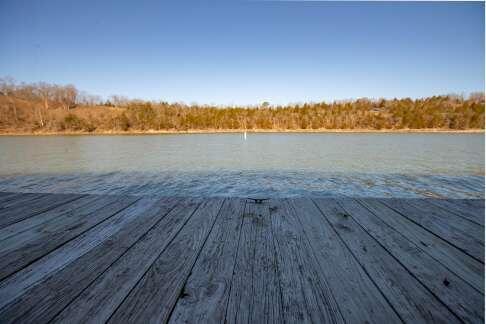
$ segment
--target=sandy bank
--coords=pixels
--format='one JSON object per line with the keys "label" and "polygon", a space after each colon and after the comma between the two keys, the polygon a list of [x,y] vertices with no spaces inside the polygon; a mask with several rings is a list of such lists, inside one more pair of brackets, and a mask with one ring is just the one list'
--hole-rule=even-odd
{"label": "sandy bank", "polygon": [[[155,130],[137,131],[133,130],[127,131],[113,131],[75,132],[71,131],[67,132],[21,132],[13,130],[4,130],[0,131],[0,136],[43,136],[66,135],[149,135],[172,134],[203,134],[226,133],[242,133],[246,131],[243,129],[208,129],[202,130],[193,129],[184,131],[180,130]],[[485,129],[470,129],[462,130],[440,129],[384,129],[380,130],[370,129],[295,129],[291,130],[285,129],[248,129],[246,133],[484,133]]]}

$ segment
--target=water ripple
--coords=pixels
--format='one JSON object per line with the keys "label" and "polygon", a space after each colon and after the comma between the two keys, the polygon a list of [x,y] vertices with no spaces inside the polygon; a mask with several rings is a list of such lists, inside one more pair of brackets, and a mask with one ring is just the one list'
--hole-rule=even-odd
{"label": "water ripple", "polygon": [[98,173],[10,175],[0,176],[0,191],[71,193],[116,194],[174,196],[237,197],[297,197],[301,196],[322,197],[398,197],[407,198],[424,197],[447,198],[484,198],[484,176],[419,175],[401,174],[336,173],[285,171],[222,171],[220,172],[120,172]]}

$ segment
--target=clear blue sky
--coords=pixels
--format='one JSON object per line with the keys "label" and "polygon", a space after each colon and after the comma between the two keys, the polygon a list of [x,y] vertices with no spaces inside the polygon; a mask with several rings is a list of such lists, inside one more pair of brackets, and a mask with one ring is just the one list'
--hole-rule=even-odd
{"label": "clear blue sky", "polygon": [[82,90],[105,96],[117,94],[146,99],[223,104],[251,104],[269,101],[273,104],[366,97],[421,97],[439,94],[466,93],[484,90],[484,3],[432,2],[259,2],[217,2],[211,1],[162,3],[158,1],[43,1],[1,0],[0,5],[0,76],[9,75],[20,81],[44,81],[63,84],[72,83]]}

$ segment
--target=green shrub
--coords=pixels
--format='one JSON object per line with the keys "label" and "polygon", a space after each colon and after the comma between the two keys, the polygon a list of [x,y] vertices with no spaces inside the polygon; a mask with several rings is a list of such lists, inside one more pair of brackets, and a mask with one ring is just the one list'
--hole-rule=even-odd
{"label": "green shrub", "polygon": [[95,130],[97,128],[93,125],[92,125],[85,120],[71,113],[64,118],[62,128],[66,130],[79,131],[86,131],[91,132]]}

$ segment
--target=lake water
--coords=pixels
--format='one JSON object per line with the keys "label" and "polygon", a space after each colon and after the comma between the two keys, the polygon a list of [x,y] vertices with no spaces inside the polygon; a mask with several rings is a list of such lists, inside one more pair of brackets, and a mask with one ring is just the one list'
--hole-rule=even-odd
{"label": "lake water", "polygon": [[0,136],[0,191],[44,192],[66,192],[146,194],[185,196],[247,196],[270,197],[323,196],[415,197],[484,198],[484,134],[385,134],[352,133],[332,134],[257,134],[249,133],[245,141],[242,134],[146,135],[138,136]]}

